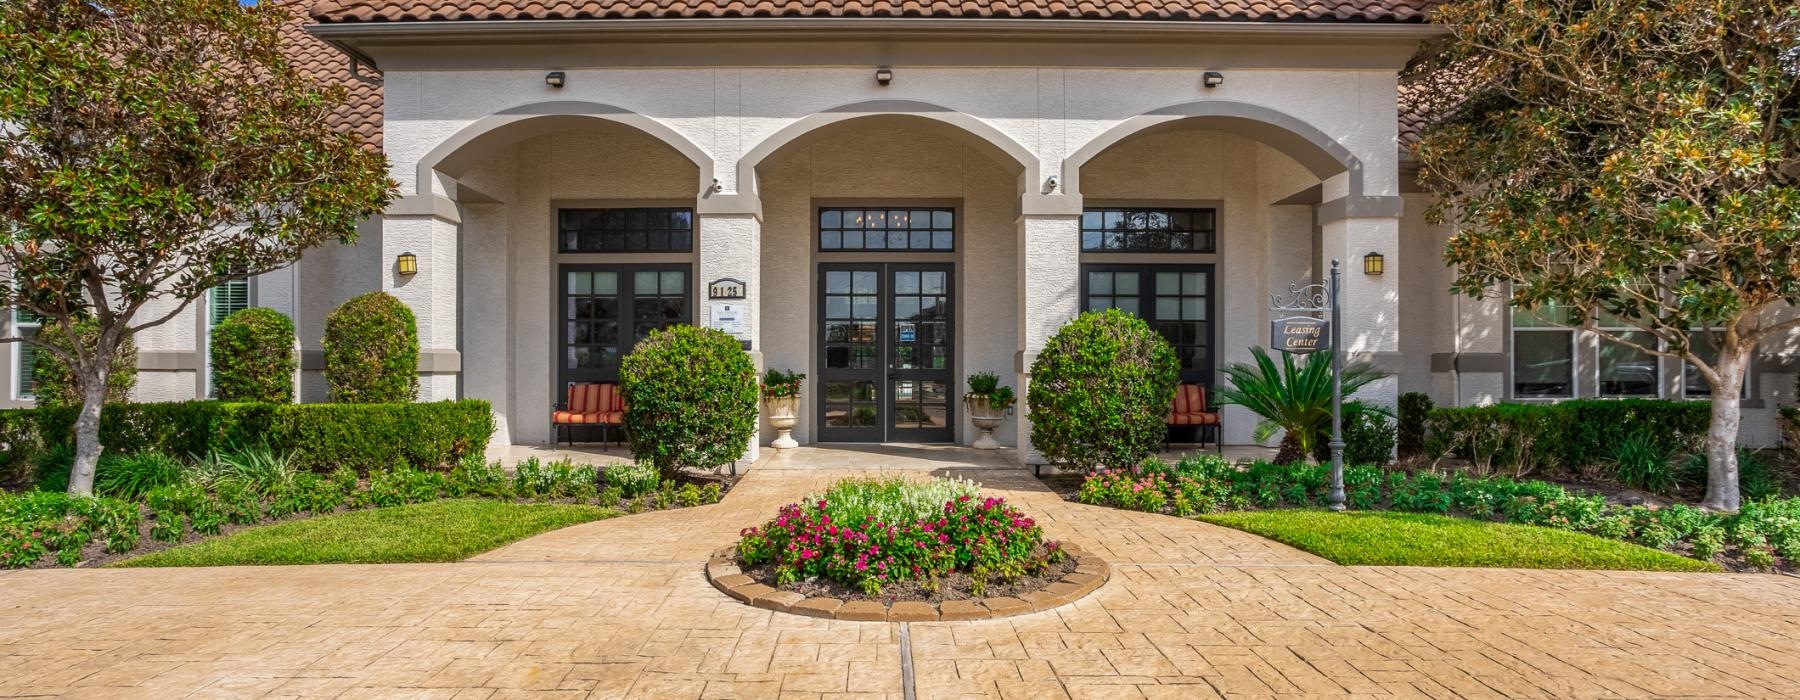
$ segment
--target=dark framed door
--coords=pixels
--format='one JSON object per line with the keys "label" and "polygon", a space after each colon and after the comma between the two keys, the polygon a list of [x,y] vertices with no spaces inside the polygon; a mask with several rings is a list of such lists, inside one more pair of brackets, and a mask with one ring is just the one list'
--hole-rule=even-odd
{"label": "dark framed door", "polygon": [[560,323],[557,328],[559,350],[556,400],[561,401],[570,383],[618,382],[620,359],[651,331],[670,325],[692,323],[690,266],[683,264],[559,264]]}
{"label": "dark framed door", "polygon": [[1213,389],[1215,377],[1214,343],[1216,310],[1215,269],[1212,264],[1083,264],[1081,286],[1084,311],[1118,308],[1145,320],[1174,347],[1180,366],[1180,382],[1202,384]]}
{"label": "dark framed door", "polygon": [[953,266],[945,264],[903,263],[821,264],[819,275],[821,380],[816,385],[821,395],[817,404],[821,442],[949,442],[954,440],[954,319]]}

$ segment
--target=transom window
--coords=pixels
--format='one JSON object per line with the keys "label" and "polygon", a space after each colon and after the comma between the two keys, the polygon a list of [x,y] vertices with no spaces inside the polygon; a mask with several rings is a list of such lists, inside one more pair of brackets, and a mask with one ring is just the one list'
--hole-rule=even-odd
{"label": "transom window", "polygon": [[1179,361],[1182,381],[1211,384],[1214,362],[1210,352],[1212,336],[1212,265],[1082,265],[1084,310],[1095,311],[1116,308],[1144,319],[1174,347]]}
{"label": "transom window", "polygon": [[612,208],[608,209],[563,209],[559,211],[559,246],[562,253],[598,253],[691,252],[693,233],[693,213],[689,208]]}
{"label": "transom window", "polygon": [[1081,249],[1085,252],[1146,252],[1215,253],[1217,244],[1217,210],[1209,208],[1178,209],[1172,208],[1095,208],[1084,210],[1081,228]]}
{"label": "transom window", "polygon": [[687,266],[563,265],[562,270],[563,314],[561,370],[562,382],[617,381],[620,358],[651,332],[665,326],[692,322]]}
{"label": "transom window", "polygon": [[819,213],[819,249],[825,251],[953,251],[955,247],[955,213],[951,208],[872,209],[868,208],[820,208]]}

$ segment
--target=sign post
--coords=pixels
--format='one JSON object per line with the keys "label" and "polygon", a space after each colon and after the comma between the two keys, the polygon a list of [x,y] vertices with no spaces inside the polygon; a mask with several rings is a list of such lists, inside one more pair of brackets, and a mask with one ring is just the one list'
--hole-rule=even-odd
{"label": "sign post", "polygon": [[[1286,296],[1270,294],[1270,311],[1300,314],[1271,321],[1271,345],[1280,351],[1295,354],[1310,354],[1318,351],[1322,345],[1331,353],[1333,391],[1332,406],[1332,432],[1329,444],[1331,455],[1331,487],[1328,499],[1330,510],[1345,511],[1345,502],[1342,425],[1342,361],[1339,293],[1341,274],[1339,261],[1333,259],[1327,283],[1302,286],[1291,285]],[[1322,313],[1329,314],[1329,320],[1317,318]]]}

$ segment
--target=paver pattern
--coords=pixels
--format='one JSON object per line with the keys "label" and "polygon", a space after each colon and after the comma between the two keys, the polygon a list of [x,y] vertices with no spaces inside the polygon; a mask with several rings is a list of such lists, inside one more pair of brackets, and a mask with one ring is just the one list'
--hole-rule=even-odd
{"label": "paver pattern", "polygon": [[0,572],[0,696],[184,697],[766,697],[900,696],[900,625],[823,620],[751,608],[723,596],[702,578],[705,556],[783,504],[850,472],[884,471],[968,475],[1017,501],[1055,536],[1080,543],[1114,563],[1113,579],[1089,597],[1058,610],[996,620],[908,625],[918,697],[1209,697],[1219,695],[1373,695],[1507,697],[1800,696],[1800,578],[1752,575],[1338,567],[1283,545],[1203,523],[1068,504],[1000,456],[939,448],[889,448],[859,451],[808,449],[763,459],[720,505],[619,518],[548,533],[457,564]]}

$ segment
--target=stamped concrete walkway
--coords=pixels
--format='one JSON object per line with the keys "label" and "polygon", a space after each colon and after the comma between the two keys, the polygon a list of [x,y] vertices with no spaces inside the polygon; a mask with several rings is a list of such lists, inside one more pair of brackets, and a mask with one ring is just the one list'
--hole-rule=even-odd
{"label": "stamped concrete walkway", "polygon": [[[1800,580],[1778,576],[1342,567],[1259,538],[1201,523],[1067,504],[999,456],[950,449],[897,447],[868,450],[806,450],[765,459],[718,505],[620,518],[547,533],[460,564],[133,570],[53,570],[0,572],[0,696],[243,697],[746,697],[901,696],[903,652],[911,658],[917,696],[1083,697],[1324,695],[1645,697],[1658,695],[1800,697]],[[909,624],[903,649],[900,624],[824,621],[747,608],[713,590],[700,574],[705,556],[784,504],[845,474],[876,471],[950,474],[974,478],[1035,514],[1054,537],[1077,541],[1114,562],[1115,578],[1093,596],[1065,609],[994,621]]]}

